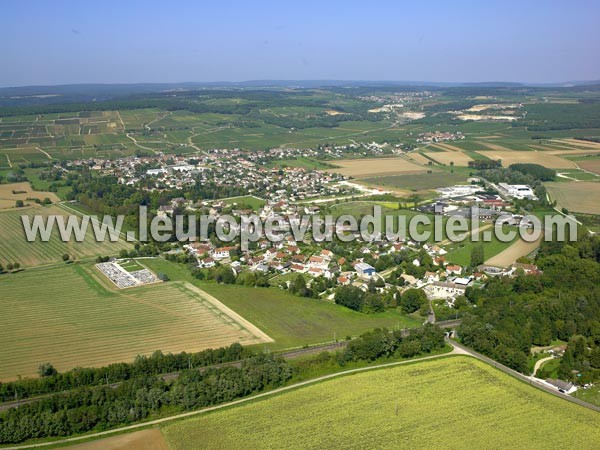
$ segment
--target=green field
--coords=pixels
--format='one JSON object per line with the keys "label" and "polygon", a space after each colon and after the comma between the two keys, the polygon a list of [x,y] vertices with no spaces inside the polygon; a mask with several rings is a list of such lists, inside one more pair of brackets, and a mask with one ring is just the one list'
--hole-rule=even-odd
{"label": "green field", "polygon": [[141,270],[145,269],[144,268],[139,262],[133,259],[132,259],[124,261],[120,262],[119,261],[119,265],[128,272],[133,272]]}
{"label": "green field", "polygon": [[161,259],[146,259],[143,263],[154,271],[165,273],[173,280],[185,280],[195,284],[213,296],[258,327],[276,341],[272,344],[266,344],[276,349],[287,348],[332,341],[335,335],[337,339],[343,339],[348,335],[355,336],[378,327],[386,327],[390,328],[419,326],[422,322],[394,311],[374,314],[359,313],[327,301],[294,296],[276,287],[266,288],[258,288],[233,285],[220,285],[215,283],[201,282],[190,276],[187,268]]}
{"label": "green field", "polygon": [[469,237],[463,241],[449,244],[444,248],[449,252],[445,256],[447,262],[451,262],[462,266],[466,266],[470,265],[471,252],[475,246],[483,245],[484,251],[484,259],[486,261],[511,246],[514,241],[519,239],[518,229],[513,227],[503,226],[503,232],[507,233],[512,230],[517,232],[515,239],[508,242],[503,242],[498,239],[495,234],[493,228],[485,230],[491,232],[492,240],[484,243],[482,235],[485,231],[478,233],[479,237],[479,241],[471,241]]}
{"label": "green field", "polygon": [[[388,121],[376,122],[366,121],[344,122],[339,126],[334,128],[316,127],[294,130],[259,121],[254,128],[216,127],[191,138],[194,143],[202,148],[235,147],[242,145],[245,149],[256,150],[284,146],[295,146],[303,148],[313,147],[320,144],[331,142],[342,144],[349,144],[354,139],[363,139],[367,140],[384,139],[393,133],[392,123]],[[236,116],[227,118],[233,120],[241,118]],[[386,134],[383,129],[390,130]]]}
{"label": "green field", "polygon": [[[45,180],[41,180],[40,175],[41,169],[24,169],[25,175],[30,182],[34,190],[41,191],[48,191],[50,186],[52,182]],[[64,185],[57,188],[56,194],[63,200],[71,189],[71,187],[69,186]],[[64,183],[58,182],[62,185]]]}
{"label": "green field", "polygon": [[600,447],[600,432],[598,413],[567,402],[531,387],[483,363],[468,357],[457,356],[413,363],[399,367],[360,373],[302,388],[294,391],[165,426],[162,430],[172,449],[231,448],[242,446],[247,449],[304,448],[409,448],[413,449],[448,448],[483,449],[512,448],[572,448],[591,449]]}
{"label": "green field", "polygon": [[398,207],[398,203],[371,201],[362,201],[350,201],[333,205],[331,207],[332,214],[336,217],[343,215],[351,215],[357,218],[366,215],[373,215],[375,206],[377,205],[381,206],[382,215],[405,215],[408,220],[418,214],[418,212],[404,209],[399,211]]}
{"label": "green field", "polygon": [[0,156],[4,159],[7,155],[13,164],[37,162],[47,162],[53,159],[70,159],[94,156],[121,156],[133,154],[136,148],[125,135],[118,111],[99,111],[85,112],[21,116],[5,117],[0,122]]}
{"label": "green field", "polygon": [[29,267],[37,265],[62,262],[62,256],[66,253],[77,259],[82,259],[102,255],[117,255],[121,249],[131,249],[131,245],[122,239],[117,242],[96,242],[90,227],[83,242],[76,242],[73,238],[68,242],[63,242],[55,226],[49,242],[43,242],[39,239],[35,242],[28,242],[25,237],[21,216],[26,214],[31,217],[38,214],[45,218],[51,215],[68,215],[67,211],[55,205],[46,207],[30,208],[16,211],[0,212],[0,230],[2,230],[2,238],[0,242],[0,263],[5,265],[11,262],[19,262],[22,267]]}
{"label": "green field", "polygon": [[[314,100],[321,102],[322,106],[281,106],[271,105],[258,109],[252,116],[240,113],[223,114],[215,112],[197,113],[184,110],[168,111],[155,108],[112,111],[76,112],[59,114],[29,115],[0,118],[0,167],[8,166],[8,160],[15,164],[27,164],[33,162],[46,162],[52,159],[74,159],[84,157],[103,157],[114,158],[133,155],[137,153],[152,154],[154,150],[174,154],[194,153],[198,150],[189,144],[205,148],[229,148],[240,147],[251,150],[263,149],[285,145],[308,147],[332,141],[348,144],[355,138],[384,139],[397,133],[391,120],[373,121],[367,120],[345,121],[334,127],[321,127],[317,121],[314,126],[296,129],[287,125],[272,123],[272,119],[295,120],[303,121],[309,113],[326,118],[325,111],[340,103],[360,105],[359,101],[330,94],[314,94]],[[220,105],[248,103],[243,99],[219,99],[204,99],[205,104],[218,110]],[[290,160],[287,165],[292,166],[318,168],[323,165],[315,161]]]}
{"label": "green field", "polygon": [[294,159],[284,159],[273,162],[270,166],[273,167],[287,167],[302,168],[308,170],[326,170],[331,167],[331,165],[321,161],[314,159],[301,157]]}
{"label": "green field", "polygon": [[[578,181],[600,181],[600,175],[588,172],[578,169],[570,169],[568,170],[560,170],[556,171],[563,176],[558,176],[554,181],[571,181],[571,179]],[[563,177],[567,177],[567,179]]]}
{"label": "green field", "polygon": [[422,191],[455,185],[456,184],[466,184],[467,176],[463,173],[455,173],[434,171],[433,173],[396,175],[362,179],[361,182],[365,184],[415,191]]}
{"label": "green field", "polygon": [[[358,91],[340,92],[338,88],[298,89],[285,89],[269,91],[259,89],[179,93],[176,106],[169,97],[151,95],[147,107],[139,109],[126,100],[106,104],[106,111],[79,111],[56,113],[42,113],[45,107],[17,108],[10,113],[19,115],[0,117],[0,168],[15,164],[39,163],[54,160],[99,157],[115,158],[137,154],[152,154],[159,151],[169,154],[188,154],[212,148],[240,148],[246,150],[264,150],[275,147],[314,148],[318,145],[360,145],[371,143],[406,144],[435,151],[435,147],[420,141],[418,134],[429,131],[462,132],[465,139],[448,142],[476,160],[487,157],[477,152],[489,148],[486,144],[499,145],[506,149],[531,152],[538,145],[548,145],[550,149],[557,149],[555,139],[596,136],[600,133],[597,102],[582,102],[583,99],[597,100],[596,92],[536,92],[531,95],[516,91],[507,91],[495,100],[499,103],[521,103],[525,106],[516,112],[520,120],[511,123],[486,120],[458,120],[442,106],[447,103],[451,104],[459,98],[470,104],[465,93],[446,91],[395,113],[368,113],[370,109],[381,104],[367,99]],[[281,164],[310,169],[322,169],[323,163],[312,158],[282,159]],[[401,113],[418,110],[426,112],[426,118],[408,121]],[[571,143],[566,149],[585,149],[585,144]],[[387,97],[390,92],[380,92],[374,87],[370,94]],[[564,115],[571,117],[565,124]],[[90,109],[99,109],[98,103]],[[540,123],[547,124],[538,130]]]}
{"label": "green field", "polygon": [[223,313],[200,295],[194,288],[183,282],[174,282],[119,290],[92,265],[75,264],[34,270],[0,276],[0,380],[14,379],[18,376],[34,376],[40,363],[50,362],[60,371],[78,367],[101,366],[120,361],[131,361],[139,354],[150,354],[157,350],[165,352],[199,351],[203,349],[225,346],[235,342],[250,345],[262,342],[254,334]]}
{"label": "green field", "polygon": [[[290,271],[290,272],[278,274],[268,279],[271,286],[277,287],[284,283],[289,282],[293,282],[299,275],[298,273]],[[300,275],[307,281],[308,276],[304,275]]]}
{"label": "green field", "polygon": [[[395,233],[405,230],[399,228],[398,217],[405,217],[406,225],[406,231],[407,237],[410,233],[410,222],[416,215],[427,217],[431,223],[427,225],[419,223],[416,230],[419,234],[429,232],[430,234],[426,242],[434,242],[436,237],[434,231],[434,227],[436,218],[431,214],[421,213],[417,211],[406,209],[392,209],[391,206],[399,206],[390,202],[360,201],[352,201],[330,206],[330,211],[334,217],[338,217],[342,215],[351,215],[358,218],[367,215],[373,215],[375,205],[381,205],[381,223],[384,230],[387,224],[393,227],[392,231]],[[448,219],[446,216],[437,216],[442,225],[441,236],[441,240],[447,240],[445,226]]]}
{"label": "green field", "polygon": [[225,204],[237,207],[250,207],[254,210],[258,210],[264,206],[266,202],[262,199],[251,195],[246,196],[230,197],[225,199],[221,199]]}
{"label": "green field", "polygon": [[580,389],[573,394],[572,395],[577,398],[587,402],[593,404],[600,406],[600,386],[594,385],[586,389]]}

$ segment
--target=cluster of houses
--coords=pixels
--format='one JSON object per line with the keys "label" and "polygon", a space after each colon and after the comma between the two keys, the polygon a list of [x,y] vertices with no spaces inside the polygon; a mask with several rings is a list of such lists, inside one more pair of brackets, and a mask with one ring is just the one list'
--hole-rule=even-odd
{"label": "cluster of houses", "polygon": [[482,265],[478,266],[477,271],[491,277],[502,276],[507,276],[511,277],[522,273],[526,275],[541,275],[542,271],[535,264],[531,264],[515,262],[508,267],[503,268],[499,267]]}
{"label": "cluster of houses", "polygon": [[257,251],[242,253],[238,246],[216,247],[209,242],[196,243],[196,242],[184,245],[184,249],[197,258],[199,267],[206,268],[214,267],[218,263],[231,266],[234,271],[238,272],[245,269],[261,273],[286,273],[293,272],[317,277],[322,276],[330,279],[340,272],[340,266],[345,263],[345,258],[335,258],[330,250],[324,249],[309,256],[302,254],[301,249],[291,236],[273,247],[267,240],[259,241]]}
{"label": "cluster of houses", "polygon": [[[273,275],[295,273],[306,275],[308,279],[322,277],[333,280],[339,285],[353,285],[367,290],[370,281],[381,279],[387,287],[384,273],[380,273],[364,259],[377,261],[382,255],[408,250],[416,253],[423,250],[432,258],[433,265],[439,267],[436,271],[428,271],[420,278],[403,273],[404,289],[411,287],[423,289],[430,299],[444,299],[451,306],[457,297],[464,295],[466,289],[490,276],[513,276],[521,271],[531,274],[539,273],[536,266],[516,263],[508,269],[502,269],[481,266],[472,274],[465,276],[461,266],[447,263],[445,249],[438,245],[408,241],[402,242],[392,242],[376,239],[371,242],[361,241],[360,233],[356,233],[353,245],[360,246],[358,254],[365,256],[348,262],[344,257],[337,256],[327,249],[314,250],[314,245],[308,245],[304,242],[296,242],[290,234],[281,243],[273,244],[265,239],[258,242],[258,248],[252,251],[242,252],[238,246],[218,246],[208,242],[193,242],[184,246],[184,250],[196,257],[199,267],[209,269],[219,264],[229,266],[236,274],[246,270]],[[223,200],[201,202],[202,206],[216,219],[224,212],[236,215],[258,213],[262,219],[274,216],[285,218],[290,224],[295,220],[299,221],[302,214],[317,214],[321,211],[317,205],[304,205],[294,202],[286,189],[279,189],[271,192],[271,197],[257,211],[236,209],[234,205]],[[488,203],[495,213],[505,206],[502,199],[475,191],[469,198]],[[460,212],[460,203],[439,202],[432,205],[434,213],[443,214]],[[176,207],[184,208],[194,206],[183,198],[177,198],[159,209],[159,214],[172,214]],[[419,258],[410,262],[415,266],[420,266]],[[289,173],[295,173],[297,169],[290,169]],[[185,161],[177,161],[181,166]]]}
{"label": "cluster of houses", "polygon": [[416,141],[420,143],[433,143],[447,141],[451,141],[462,140],[466,136],[459,131],[453,133],[451,132],[445,132],[435,131],[431,132],[420,133]]}
{"label": "cluster of houses", "polygon": [[506,268],[501,268],[490,266],[480,265],[470,276],[463,276],[463,270],[461,266],[449,264],[444,269],[437,272],[426,272],[424,279],[419,283],[429,299],[444,299],[448,305],[452,306],[457,297],[464,295],[467,288],[478,282],[484,282],[488,277],[501,276],[506,276],[513,277],[521,273],[528,275],[539,275],[542,273],[536,265],[515,262],[510,266]]}
{"label": "cluster of houses", "polygon": [[[446,251],[440,246],[433,244],[420,244],[411,241],[401,242],[376,242],[357,244],[358,256],[354,261],[347,261],[345,257],[336,256],[332,251],[324,248],[314,251],[314,245],[296,241],[290,234],[282,242],[274,244],[265,239],[258,242],[258,248],[253,251],[241,252],[238,246],[217,247],[210,242],[193,242],[184,246],[185,251],[195,256],[200,268],[213,268],[217,263],[228,266],[236,273],[246,270],[273,275],[293,273],[306,275],[310,278],[324,277],[340,285],[352,284],[366,290],[370,281],[381,279],[387,287],[391,286],[385,282],[385,273],[380,273],[364,259],[377,260],[387,254],[405,251],[415,253],[423,249],[432,259],[433,265],[439,268],[435,271],[426,271],[423,277],[419,278],[403,273],[404,289],[412,287],[423,289],[429,298],[444,299],[451,305],[458,296],[464,295],[466,288],[479,281],[483,281],[487,276],[484,272],[479,271],[467,277],[463,276],[463,268],[455,264],[447,264],[445,258]],[[421,265],[420,260],[416,257],[409,263],[417,267]],[[394,270],[394,266],[385,271]]]}
{"label": "cluster of houses", "polygon": [[98,159],[76,161],[72,164],[86,164],[103,174],[116,176],[120,184],[139,185],[144,189],[153,190],[181,189],[195,185],[209,183],[217,187],[228,188],[250,194],[260,194],[262,198],[273,199],[285,198],[290,201],[301,201],[321,197],[353,194],[354,190],[349,186],[338,183],[345,177],[334,173],[325,173],[298,167],[278,167],[267,162],[282,158],[300,155],[300,150],[281,149],[265,152],[244,152],[237,150],[211,150],[204,155],[191,157],[160,155],[149,157],[132,156],[111,161]]}
{"label": "cluster of houses", "polygon": [[421,103],[423,99],[429,98],[440,94],[435,94],[429,91],[404,91],[402,92],[396,92],[385,95],[370,95],[360,96],[359,98],[364,101],[379,103],[400,104]]}
{"label": "cluster of houses", "polygon": [[[274,244],[265,239],[258,242],[258,249],[242,253],[237,246],[215,246],[208,242],[194,242],[185,246],[185,250],[197,257],[199,267],[210,268],[217,264],[228,265],[237,273],[247,270],[274,276],[278,274],[295,273],[306,275],[310,278],[323,277],[335,281],[341,285],[353,284],[360,287],[366,288],[370,280],[384,279],[385,274],[379,272],[364,260],[375,261],[384,255],[407,250],[416,253],[424,250],[432,259],[434,266],[439,267],[436,271],[427,271],[421,279],[407,274],[402,274],[406,287],[422,288],[430,299],[445,299],[450,306],[458,296],[464,295],[466,289],[475,283],[482,282],[489,276],[513,276],[521,270],[529,274],[539,273],[536,266],[517,263],[507,269],[480,266],[473,274],[465,277],[462,267],[445,261],[447,252],[441,245],[415,242],[409,240],[402,242],[390,242],[382,238],[365,243],[359,233],[355,232],[355,239],[351,245],[358,249],[358,254],[363,256],[351,261],[333,254],[330,250],[324,249],[314,250],[314,243],[296,242],[289,232],[282,242]],[[231,205],[222,200],[204,203],[216,220],[224,210],[236,214],[247,214],[255,212],[263,219],[273,216],[283,217],[288,223],[299,222],[302,214],[317,214],[321,211],[317,205],[303,205],[290,201],[285,192],[276,193],[273,199],[266,201],[264,205],[255,211],[248,210],[231,209]],[[475,197],[482,202],[488,202],[496,212],[504,206],[503,199],[479,193]],[[433,206],[442,208],[434,212],[447,214],[459,210],[448,203],[438,203]],[[419,258],[415,258],[411,263],[415,266],[420,266]],[[173,203],[179,201],[184,199],[174,199]]]}
{"label": "cluster of houses", "polygon": [[[159,154],[149,157],[128,157],[111,161],[99,159],[76,161],[72,164],[86,164],[95,170],[116,176],[121,184],[139,184],[146,189],[160,189],[181,188],[199,183],[209,182],[224,187],[231,186],[250,195],[260,195],[265,204],[254,211],[237,209],[235,203],[224,200],[192,202],[184,198],[174,198],[158,209],[158,216],[172,215],[177,208],[195,210],[201,208],[216,220],[224,213],[236,215],[258,213],[263,220],[275,216],[282,218],[290,224],[300,224],[300,216],[319,214],[320,208],[314,204],[302,204],[302,200],[358,194],[359,190],[340,175],[314,171],[296,167],[279,166],[272,162],[291,158],[317,156],[327,152],[332,156],[339,156],[348,150],[348,146],[326,147],[319,146],[316,150],[281,148],[247,153],[237,149],[214,149],[193,157],[175,156]],[[419,278],[403,273],[404,287],[422,288],[430,299],[445,299],[450,306],[468,288],[490,276],[513,276],[521,271],[533,274],[539,273],[536,267],[516,264],[507,270],[481,266],[472,274],[465,276],[462,267],[446,262],[444,249],[438,245],[423,244],[410,241],[392,242],[376,239],[371,242],[361,241],[360,233],[356,232],[354,243],[359,249],[358,258],[354,252],[351,261],[324,248],[316,250],[313,245],[297,242],[289,235],[281,243],[273,244],[265,239],[258,242],[258,249],[242,252],[238,246],[219,246],[208,242],[194,242],[184,245],[184,250],[196,258],[199,267],[209,269],[219,264],[229,266],[236,273],[246,270],[272,275],[292,273],[302,274],[312,278],[323,277],[342,285],[353,284],[366,290],[370,281],[377,280],[385,282],[386,273],[380,273],[371,265],[383,255],[407,250],[416,253],[423,250],[431,257],[436,270],[427,272]],[[510,204],[499,195],[488,194],[478,183],[439,189],[439,201],[419,208],[425,212],[472,218],[470,206],[477,205],[479,220],[491,220],[505,213]],[[433,132],[418,135],[423,142],[434,142],[462,139],[461,133]],[[517,193],[511,193],[508,186],[501,186],[509,195],[528,195],[523,186],[513,186]],[[356,143],[349,146],[362,146],[370,151],[379,152],[384,146],[374,143],[366,146]],[[522,217],[514,214],[510,218],[517,225]],[[420,266],[419,258],[410,262],[415,266]]]}

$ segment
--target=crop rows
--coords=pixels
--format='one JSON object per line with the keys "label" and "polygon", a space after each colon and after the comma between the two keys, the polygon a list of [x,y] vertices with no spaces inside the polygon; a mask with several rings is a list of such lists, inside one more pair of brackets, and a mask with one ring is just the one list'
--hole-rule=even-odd
{"label": "crop rows", "polygon": [[30,216],[38,213],[46,218],[50,214],[62,215],[66,214],[64,210],[56,206],[29,209],[21,211],[0,212],[0,230],[2,230],[2,238],[0,242],[0,263],[5,265],[10,262],[18,262],[23,266],[29,266],[60,262],[63,254],[67,253],[78,259],[98,255],[116,255],[122,249],[127,249],[132,246],[123,240],[116,242],[96,242],[91,231],[91,225],[84,242],[62,242],[56,229],[54,231],[49,242],[43,242],[39,239],[35,242],[27,242],[24,232],[21,215],[26,214]]}
{"label": "crop rows", "polygon": [[307,387],[252,403],[175,423],[164,428],[163,432],[172,449],[199,448],[233,448],[243,443],[245,449],[356,448],[472,448],[485,449],[508,448],[599,448],[600,439],[597,413],[537,390],[479,361],[465,357],[452,357],[381,370],[357,374]]}
{"label": "crop rows", "polygon": [[166,352],[197,351],[238,342],[249,344],[259,342],[252,334],[180,283],[169,283],[115,292],[104,287],[99,282],[101,275],[91,266],[65,266],[56,268],[25,272],[4,276],[0,280],[0,327],[3,331],[0,340],[0,379],[11,379],[19,375],[34,375],[39,364],[48,361],[60,370],[66,370],[76,366],[97,366],[119,361],[129,361],[139,354],[148,354],[158,350]]}

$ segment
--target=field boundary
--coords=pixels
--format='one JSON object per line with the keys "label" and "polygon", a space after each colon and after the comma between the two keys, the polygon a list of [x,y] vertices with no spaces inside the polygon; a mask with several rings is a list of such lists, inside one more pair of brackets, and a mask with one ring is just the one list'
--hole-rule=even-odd
{"label": "field boundary", "polygon": [[519,238],[516,239],[511,245],[495,255],[487,259],[484,264],[488,265],[502,267],[508,267],[521,257],[527,256],[534,252],[538,248],[544,237],[540,235],[540,238],[533,242],[527,242]]}
{"label": "field boundary", "polygon": [[250,322],[218,300],[218,299],[207,292],[195,286],[188,282],[184,282],[183,284],[185,288],[189,289],[190,291],[195,292],[224,314],[234,321],[242,326],[248,331],[266,343],[273,343],[275,340],[262,331],[255,325]]}
{"label": "field boundary", "polygon": [[[61,201],[61,202],[56,203],[57,206],[74,215],[81,217],[85,217],[85,214],[67,205],[67,204],[72,202]],[[133,236],[130,237],[127,233],[123,231],[119,231],[119,235],[121,239],[126,242],[131,246],[133,245],[132,242],[133,241],[137,242],[139,240]],[[91,223],[95,223],[99,226],[103,225],[99,220],[90,216]],[[132,241],[129,240],[131,237]]]}
{"label": "field boundary", "polygon": [[588,403],[551,389],[536,382],[532,378],[515,371],[452,340],[446,339],[447,343],[453,347],[451,352],[371,366],[357,368],[325,375],[312,379],[303,381],[226,403],[188,412],[110,430],[55,441],[9,447],[0,447],[4,450],[14,450],[45,447],[53,445],[66,444],[128,431],[140,429],[191,417],[234,406],[278,394],[339,377],[367,371],[376,370],[441,358],[460,356],[473,358],[489,365],[512,377],[555,396],[595,411],[600,412],[600,407]]}
{"label": "field boundary", "polygon": [[357,368],[325,375],[312,379],[303,381],[264,392],[248,397],[243,398],[226,403],[175,415],[114,429],[60,440],[10,447],[0,447],[3,450],[14,450],[45,447],[55,445],[66,444],[109,435],[126,432],[199,415],[256,400],[262,398],[267,397],[331,379],[361,372],[381,369],[405,364],[416,363],[421,361],[454,356],[470,356],[463,351],[454,347],[451,352],[417,358],[389,363]]}
{"label": "field boundary", "polygon": [[[61,373],[77,367],[101,367],[120,362],[130,362],[138,355],[149,355],[158,350],[164,353],[198,352],[211,348],[226,347],[237,342],[245,346],[272,344],[273,340],[250,322],[235,314],[209,296],[199,292],[184,281],[178,281],[141,286],[136,289],[120,290],[90,264],[63,264],[57,266],[7,275],[0,291],[6,313],[0,323],[4,330],[1,341],[3,345],[0,355],[0,380],[8,382],[22,377],[35,377],[40,364],[49,360]],[[29,323],[35,323],[41,331],[31,334]],[[19,322],[11,318],[10,311],[20,316]],[[45,283],[36,282],[41,275]],[[65,287],[73,291],[67,294]]]}

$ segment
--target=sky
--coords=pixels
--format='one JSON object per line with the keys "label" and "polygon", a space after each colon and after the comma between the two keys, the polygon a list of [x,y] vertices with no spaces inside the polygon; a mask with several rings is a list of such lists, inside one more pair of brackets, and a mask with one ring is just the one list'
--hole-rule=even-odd
{"label": "sky", "polygon": [[80,83],[114,83],[271,80],[366,80],[476,82],[486,81],[551,82],[600,79],[600,1],[513,0],[385,1],[218,1],[60,1],[2,0],[0,6],[0,86],[45,85]]}

